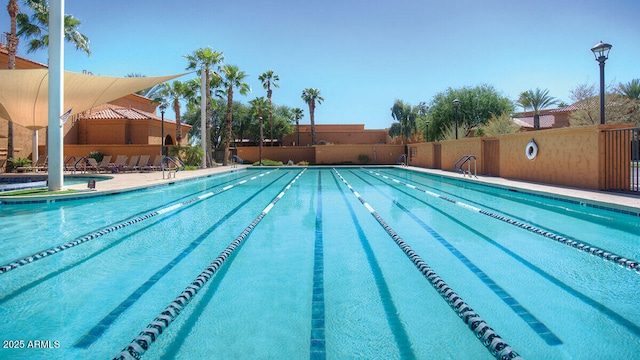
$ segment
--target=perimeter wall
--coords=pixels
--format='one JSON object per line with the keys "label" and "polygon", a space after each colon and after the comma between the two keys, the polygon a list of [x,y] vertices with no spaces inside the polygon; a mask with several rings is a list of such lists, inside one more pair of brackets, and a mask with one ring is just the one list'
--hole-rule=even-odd
{"label": "perimeter wall", "polygon": [[[604,130],[628,128],[628,125],[596,125],[590,126],[543,130],[491,137],[466,138],[446,141],[408,144],[409,165],[426,168],[440,169],[454,172],[454,164],[464,155],[474,155],[477,160],[477,174],[495,176],[517,180],[604,191],[605,165]],[[405,145],[320,145],[303,147],[263,147],[263,159],[277,160],[286,163],[291,159],[295,164],[305,160],[314,165],[349,164],[389,165],[397,164],[398,158],[405,153]],[[239,147],[236,152],[242,159],[253,162],[259,160],[259,147]],[[538,148],[537,156],[531,160],[526,156],[527,145],[533,138]]]}

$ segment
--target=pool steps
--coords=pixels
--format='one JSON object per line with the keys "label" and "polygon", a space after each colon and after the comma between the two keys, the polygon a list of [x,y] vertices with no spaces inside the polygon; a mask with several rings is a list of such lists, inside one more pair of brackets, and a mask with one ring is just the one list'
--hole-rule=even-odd
{"label": "pool steps", "polygon": [[180,294],[152,321],[116,356],[112,359],[117,360],[125,360],[140,359],[141,357],[157,339],[160,334],[172,323],[192,299],[213,276],[235,250],[240,246],[253,230],[299,178],[306,171],[305,167],[271,202],[230,244],[226,249],[222,251],[214,261],[197,277],[188,285],[184,291]]}
{"label": "pool steps", "polygon": [[559,235],[549,231],[497,214],[476,207],[444,196],[388,176],[383,174],[366,169],[363,169],[375,175],[413,189],[449,202],[472,211],[482,214],[518,227],[528,231],[574,248],[598,257],[627,269],[640,273],[640,263],[633,259],[626,258],[601,248]]}
{"label": "pool steps", "polygon": [[393,229],[362,197],[342,176],[334,167],[334,171],[347,187],[352,192],[384,229],[387,233],[414,264],[418,269],[457,314],[470,328],[485,347],[498,359],[521,359],[520,355],[505,341],[439,276]]}
{"label": "pool steps", "polygon": [[16,260],[4,265],[0,265],[0,275],[7,272],[65,250],[87,242],[121,229],[148,219],[174,211],[182,207],[221,193],[237,186],[242,185],[249,181],[268,175],[270,171],[253,176],[249,179],[242,180],[232,185],[228,185],[222,188],[198,196],[182,202],[155,210],[148,213],[102,229],[93,233],[86,235],[64,244],[35,253],[19,260]]}

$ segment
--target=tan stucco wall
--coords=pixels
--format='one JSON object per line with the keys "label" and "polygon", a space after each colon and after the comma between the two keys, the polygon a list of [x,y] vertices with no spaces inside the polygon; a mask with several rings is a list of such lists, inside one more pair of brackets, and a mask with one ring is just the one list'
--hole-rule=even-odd
{"label": "tan stucco wall", "polygon": [[[598,189],[600,152],[599,148],[599,133],[597,127],[579,127],[538,131],[534,133],[528,133],[505,136],[498,136],[500,143],[500,177],[522,180],[591,189]],[[527,145],[532,139],[536,142],[538,149],[537,157],[533,160],[529,160],[526,156],[525,150]]]}
{"label": "tan stucco wall", "polygon": [[463,156],[470,155],[476,156],[477,162],[476,164],[478,173],[483,173],[482,138],[463,138],[463,139],[444,141],[440,142],[441,146],[441,166],[442,170],[453,171],[455,163]]}
{"label": "tan stucco wall", "polygon": [[[267,159],[279,161],[286,163],[291,160],[295,163],[302,161],[307,161],[316,165],[346,163],[363,164],[359,159],[359,155],[366,155],[369,159],[368,164],[372,165],[376,164],[381,165],[395,164],[399,156],[404,153],[404,145],[321,145],[313,147],[263,147],[263,159]],[[257,161],[259,158],[259,147],[238,147],[237,154],[244,160]]]}
{"label": "tan stucco wall", "polygon": [[414,144],[409,144],[410,149],[415,149],[413,154],[409,157],[409,165],[427,168],[434,168],[434,143],[418,143]]}

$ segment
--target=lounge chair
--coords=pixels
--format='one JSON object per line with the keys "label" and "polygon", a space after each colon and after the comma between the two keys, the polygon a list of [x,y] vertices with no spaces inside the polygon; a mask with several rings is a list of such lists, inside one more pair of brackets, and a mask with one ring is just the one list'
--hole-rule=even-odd
{"label": "lounge chair", "polygon": [[112,155],[105,155],[102,160],[98,165],[98,172],[101,172],[99,171],[103,170],[106,172],[110,172],[114,165],[111,162]]}
{"label": "lounge chair", "polygon": [[37,160],[35,164],[30,167],[30,170],[34,172],[42,171],[46,171],[48,170],[47,159],[48,161],[48,156],[42,156],[37,159]]}
{"label": "lounge chair", "polygon": [[150,162],[150,155],[141,155],[137,165],[136,168],[136,170],[141,171],[145,170],[145,168],[149,166]]}
{"label": "lounge chair", "polygon": [[156,155],[152,164],[142,168],[144,169],[142,170],[157,171],[158,171],[162,169],[162,161],[164,157],[163,155]]}
{"label": "lounge chair", "polygon": [[114,161],[114,166],[117,172],[123,169],[127,166],[127,156],[125,155],[118,155],[115,162]]}
{"label": "lounge chair", "polygon": [[137,165],[139,161],[140,157],[139,155],[134,155],[129,159],[129,163],[122,168],[123,171],[133,171],[137,169]]}

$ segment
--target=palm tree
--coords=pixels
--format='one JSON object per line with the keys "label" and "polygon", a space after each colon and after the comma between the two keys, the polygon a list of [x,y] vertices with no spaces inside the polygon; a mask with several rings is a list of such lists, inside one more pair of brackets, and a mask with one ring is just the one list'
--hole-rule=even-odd
{"label": "palm tree", "polygon": [[320,105],[324,99],[320,94],[320,90],[313,88],[308,88],[303,90],[301,97],[307,103],[309,107],[310,118],[312,138],[312,145],[316,145],[316,134],[314,114],[316,105],[316,101]]}
{"label": "palm tree", "polygon": [[393,118],[399,123],[399,132],[401,136],[401,142],[403,138],[408,142],[409,142],[412,133],[417,129],[416,123],[417,111],[417,107],[415,112],[410,104],[406,104],[400,100],[396,100],[393,105],[391,109],[391,113]]}
{"label": "palm tree", "polygon": [[542,90],[537,88],[534,90],[529,90],[521,93],[520,97],[519,102],[522,106],[531,107],[534,112],[534,130],[540,130],[540,122],[539,118],[540,110],[552,105],[556,104],[558,100],[548,95],[549,91],[548,89]]}
{"label": "palm tree", "polygon": [[300,134],[299,121],[304,115],[303,110],[299,108],[295,108],[291,110],[295,120],[297,133],[297,145],[300,146]]}
{"label": "palm tree", "polygon": [[263,119],[262,115],[264,110],[269,109],[271,112],[271,104],[266,100],[262,97],[259,97],[249,102],[253,110],[253,114],[258,116],[259,124],[259,157],[260,165],[262,165],[262,158],[263,136]]}
{"label": "palm tree", "polygon": [[228,161],[230,148],[230,144],[232,137],[232,116],[233,94],[233,89],[237,88],[240,94],[245,95],[250,91],[249,85],[243,82],[247,75],[246,75],[244,71],[240,71],[238,67],[234,65],[226,65],[221,68],[221,72],[224,76],[223,83],[227,93],[226,127],[224,142],[224,151],[223,166],[228,165]]}
{"label": "palm tree", "polygon": [[[44,48],[48,47],[49,41],[48,29],[49,19],[49,6],[47,0],[24,0],[25,4],[35,12],[30,17],[23,13],[17,14],[17,21],[19,29],[17,35],[28,40],[30,39],[28,52],[32,52]],[[89,42],[89,38],[78,31],[78,27],[82,24],[80,21],[71,15],[64,15],[64,30],[65,40],[75,45],[77,50],[81,50],[90,55]]]}
{"label": "palm tree", "polygon": [[[211,118],[211,83],[212,85],[211,72],[213,67],[218,66],[218,72],[220,68],[220,64],[224,61],[224,56],[222,52],[214,51],[209,47],[196,49],[191,55],[187,55],[183,56],[188,60],[189,63],[186,69],[189,70],[193,70],[198,69],[205,72],[205,81],[210,87],[206,93],[200,96],[205,96],[206,106],[206,144],[204,144],[207,150],[206,157],[206,162],[207,166],[211,166],[213,157],[211,143],[211,135],[209,118]],[[220,78],[219,74],[215,71],[213,71],[214,78]]]}
{"label": "palm tree", "polygon": [[[273,70],[269,70],[259,76],[259,80],[262,82],[263,88],[267,90],[267,98],[270,105],[272,104],[271,97],[272,99],[272,91],[271,86],[278,88],[279,84],[276,82],[279,81],[279,75],[275,74]],[[271,106],[269,110],[270,132],[270,137],[272,141],[273,139],[273,115]],[[270,145],[273,146],[273,140]]]}
{"label": "palm tree", "polygon": [[160,88],[155,94],[154,101],[160,103],[171,104],[175,113],[176,129],[176,141],[179,145],[182,139],[181,124],[181,109],[180,100],[184,99],[188,99],[193,96],[191,95],[192,89],[189,85],[178,80],[174,80],[171,84],[167,83],[162,83]]}
{"label": "palm tree", "polygon": [[[15,59],[17,52],[20,37],[32,40],[28,51],[31,52],[48,46],[48,34],[42,35],[44,32],[48,32],[48,20],[49,12],[48,3],[44,0],[25,0],[24,2],[34,13],[31,17],[33,24],[28,15],[18,12],[20,11],[17,0],[9,0],[7,8],[10,18],[10,33],[6,34],[7,39],[8,61],[8,69],[15,69]],[[64,32],[66,41],[74,43],[77,49],[85,51],[89,56],[90,54],[88,37],[78,32],[80,22],[71,15],[65,15],[64,24]],[[7,158],[14,157],[13,124],[10,120],[8,123],[7,144]]]}
{"label": "palm tree", "polygon": [[[17,0],[10,0],[7,8],[10,18],[11,27],[10,32],[6,34],[7,41],[8,61],[8,69],[15,69],[15,57],[16,57],[19,39],[16,33],[17,31],[16,19],[19,12],[19,8]],[[10,159],[14,157],[13,130],[13,122],[8,121],[7,139],[7,158]]]}
{"label": "palm tree", "polygon": [[633,79],[628,83],[624,84],[620,83],[619,85],[619,89],[620,93],[629,98],[633,100],[639,99],[640,97],[640,79]]}

